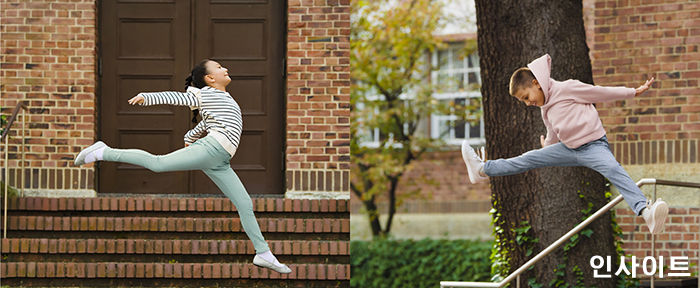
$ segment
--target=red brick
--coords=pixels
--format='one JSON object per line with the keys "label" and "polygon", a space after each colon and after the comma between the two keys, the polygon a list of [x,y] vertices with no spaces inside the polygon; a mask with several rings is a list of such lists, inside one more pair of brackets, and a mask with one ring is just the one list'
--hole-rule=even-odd
{"label": "red brick", "polygon": [[97,264],[95,263],[87,263],[86,272],[86,277],[89,278],[95,278],[97,275]]}
{"label": "red brick", "polygon": [[293,207],[293,200],[291,199],[284,199],[284,212],[290,212],[294,211],[292,207]]}
{"label": "red brick", "polygon": [[5,238],[1,239],[2,247],[0,247],[0,251],[3,253],[9,253],[10,251],[11,239]]}
{"label": "red brick", "polygon": [[106,272],[105,277],[112,278],[116,278],[119,274],[118,267],[116,263],[106,263]]}
{"label": "red brick", "polygon": [[163,267],[161,273],[162,273],[161,276],[158,276],[158,270],[156,270],[156,277],[173,278],[174,278],[173,265],[168,263],[169,264],[164,264],[160,267]]}
{"label": "red brick", "polygon": [[32,278],[36,277],[36,262],[28,262],[26,266],[26,274],[28,278]]}
{"label": "red brick", "polygon": [[40,263],[36,263],[36,272],[35,277],[42,278],[48,277],[47,276],[47,265],[48,264],[39,262]]}
{"label": "red brick", "polygon": [[212,264],[202,264],[201,270],[201,277],[207,279],[211,279],[212,277]]}
{"label": "red brick", "polygon": [[182,278],[190,279],[193,278],[192,273],[192,264],[190,263],[184,263],[182,269]]}
{"label": "red brick", "polygon": [[223,203],[224,200],[229,200],[227,199],[214,199],[213,202],[213,211],[222,211]]}
{"label": "red brick", "polygon": [[[96,269],[95,273],[93,277],[100,278],[105,278],[107,274],[107,264],[105,263],[95,263],[96,265]],[[88,268],[88,272],[90,271]],[[90,273],[87,274],[90,275]]]}
{"label": "red brick", "polygon": [[235,265],[231,265],[231,278],[241,278],[242,273],[241,269],[241,265],[239,265],[233,264]]}
{"label": "red brick", "polygon": [[349,243],[347,242],[343,242],[345,243],[339,243],[339,247],[338,253],[341,255],[350,255],[349,247]]}
{"label": "red brick", "polygon": [[146,268],[144,263],[135,263],[134,266],[135,268],[135,272],[134,277],[137,278],[145,278],[146,276]]}

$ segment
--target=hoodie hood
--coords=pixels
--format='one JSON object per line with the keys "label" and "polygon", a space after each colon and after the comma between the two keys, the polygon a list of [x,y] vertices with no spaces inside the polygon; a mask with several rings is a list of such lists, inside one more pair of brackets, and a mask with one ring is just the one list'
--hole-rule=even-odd
{"label": "hoodie hood", "polygon": [[531,62],[527,66],[533,73],[536,79],[540,85],[543,91],[545,99],[545,104],[549,99],[550,80],[551,62],[551,58],[548,53]]}
{"label": "hoodie hood", "polygon": [[[204,89],[210,86],[206,86],[201,89],[197,88],[193,86],[188,86],[186,90],[186,92],[193,93],[198,99],[201,104],[201,93],[202,89]],[[191,111],[192,110],[195,110],[200,109],[196,106],[190,106]]]}

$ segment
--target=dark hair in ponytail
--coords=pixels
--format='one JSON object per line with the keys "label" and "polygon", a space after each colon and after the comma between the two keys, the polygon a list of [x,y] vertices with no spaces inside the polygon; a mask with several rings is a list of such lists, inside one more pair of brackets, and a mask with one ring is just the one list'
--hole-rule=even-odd
{"label": "dark hair in ponytail", "polygon": [[[190,75],[186,78],[185,87],[186,90],[188,86],[192,86],[200,89],[207,86],[206,82],[204,78],[208,73],[206,67],[206,63],[212,60],[208,59],[204,59],[196,65],[193,68]],[[193,114],[192,122],[197,124],[197,114],[199,113],[199,109],[192,110]]]}

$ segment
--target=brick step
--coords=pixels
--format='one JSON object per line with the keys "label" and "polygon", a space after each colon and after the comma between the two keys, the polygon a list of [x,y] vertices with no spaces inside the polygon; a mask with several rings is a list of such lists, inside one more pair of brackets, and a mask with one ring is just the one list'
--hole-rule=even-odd
{"label": "brick step", "polygon": [[[6,238],[1,241],[1,252],[7,258],[2,261],[17,262],[122,262],[126,261],[137,262],[193,262],[204,263],[227,262],[250,262],[255,253],[251,240],[162,240],[140,239],[58,239]],[[286,241],[267,241],[272,251],[281,261],[291,263],[330,263],[347,264],[349,253],[349,241]]]}
{"label": "brick step", "polygon": [[[245,240],[249,238],[242,232],[210,232],[206,233],[192,232],[101,232],[92,232],[50,231],[47,235],[47,231],[8,231],[8,236],[16,238],[44,238],[48,236],[57,239],[63,238],[72,239],[87,239],[91,238],[114,239],[160,239],[201,240],[206,239],[229,240]],[[263,235],[266,240],[350,240],[349,233],[342,234],[334,233],[288,233],[264,232]]]}
{"label": "brick step", "polygon": [[[92,217],[96,216],[107,217],[157,217],[180,218],[239,218],[237,211],[229,212],[179,212],[157,211],[118,212],[112,211],[52,211],[8,210],[8,216],[41,216],[64,217],[70,216],[79,217]],[[341,219],[349,217],[349,213],[345,212],[341,213],[337,213],[291,212],[287,213],[267,212],[255,212],[256,218],[301,219]]]}
{"label": "brick step", "polygon": [[129,197],[61,198],[26,197],[9,199],[8,219],[8,234],[11,238],[0,241],[3,258],[0,269],[4,285],[30,287],[330,287],[349,287],[350,268],[349,245],[349,216],[347,200],[297,200],[277,198],[253,198],[254,210],[262,232],[276,256],[293,270],[292,274],[284,275],[252,265],[253,245],[243,231],[235,208],[227,198],[163,198]]}
{"label": "brick step", "polygon": [[337,288],[346,288],[350,287],[349,280],[319,280],[291,279],[249,279],[245,278],[229,279],[208,279],[200,278],[196,279],[180,278],[147,278],[143,279],[135,278],[38,278],[9,278],[3,280],[3,287],[29,287],[74,288],[78,287],[83,288],[113,288],[117,287],[134,288],[157,287],[185,287],[190,288],[213,287],[248,287],[263,288],[268,287],[272,288],[291,287],[322,288],[332,287]]}
{"label": "brick step", "polygon": [[96,279],[196,279],[287,279],[310,280],[349,280],[351,267],[347,264],[288,264],[292,272],[288,274],[281,274],[268,269],[258,267],[250,263],[142,263],[120,262],[78,263],[52,262],[3,262],[0,266],[4,285],[13,285],[9,282],[14,278],[53,278]]}
{"label": "brick step", "polygon": [[[87,212],[91,211],[108,212],[158,212],[162,211],[169,212],[233,212],[237,210],[228,198],[172,198],[120,197],[70,198],[22,197],[8,199],[8,211],[58,211]],[[252,198],[255,213],[295,213],[304,212],[317,214],[322,213],[349,213],[349,200],[323,199],[294,199],[272,198]]]}
{"label": "brick step", "polygon": [[[200,235],[209,233],[230,234],[234,232],[243,232],[239,218],[184,218],[162,217],[98,217],[92,216],[88,217],[68,216],[64,217],[42,216],[8,216],[8,235],[17,238],[21,238],[17,234],[26,231],[74,232],[83,232],[87,236],[92,235],[96,232],[132,232],[179,233],[196,233]],[[318,237],[329,236],[346,237],[349,233],[349,219],[296,219],[256,218],[263,233],[276,233],[293,234],[311,234]],[[130,234],[118,233],[120,237],[129,236]],[[134,233],[135,237],[140,233]]]}

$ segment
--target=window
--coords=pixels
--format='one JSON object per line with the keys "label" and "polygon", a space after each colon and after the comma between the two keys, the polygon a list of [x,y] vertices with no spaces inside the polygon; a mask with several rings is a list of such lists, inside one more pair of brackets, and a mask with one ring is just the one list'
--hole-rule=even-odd
{"label": "window", "polygon": [[[481,95],[479,89],[481,83],[478,54],[474,53],[465,57],[462,51],[463,45],[451,44],[446,49],[433,52],[432,67],[438,68],[431,72],[431,79],[437,84],[433,96],[437,100],[449,103],[477,105],[481,108]],[[465,138],[473,145],[484,145],[484,138],[483,117],[473,118],[474,122],[458,121],[456,115],[431,115],[430,123],[430,133],[432,138],[440,138],[449,144],[460,145]]]}
{"label": "window", "polygon": [[[390,135],[385,134],[380,128],[371,128],[360,124],[357,133],[354,137],[358,137],[358,141],[361,146],[372,148],[376,148],[380,146],[380,142],[388,139],[388,142],[395,147],[401,147],[401,143],[393,143],[393,135],[389,134]],[[369,120],[378,117],[374,115],[379,114],[379,110],[375,107],[373,112],[369,112],[363,103],[357,103],[355,108],[359,111],[364,111],[366,117],[361,117],[364,119],[357,119],[362,123]],[[382,97],[377,93],[366,97],[366,101],[381,101]],[[408,105],[407,99],[411,97],[406,94],[399,96],[402,101],[403,105]],[[408,126],[404,125],[403,129],[406,134],[408,131]]]}

